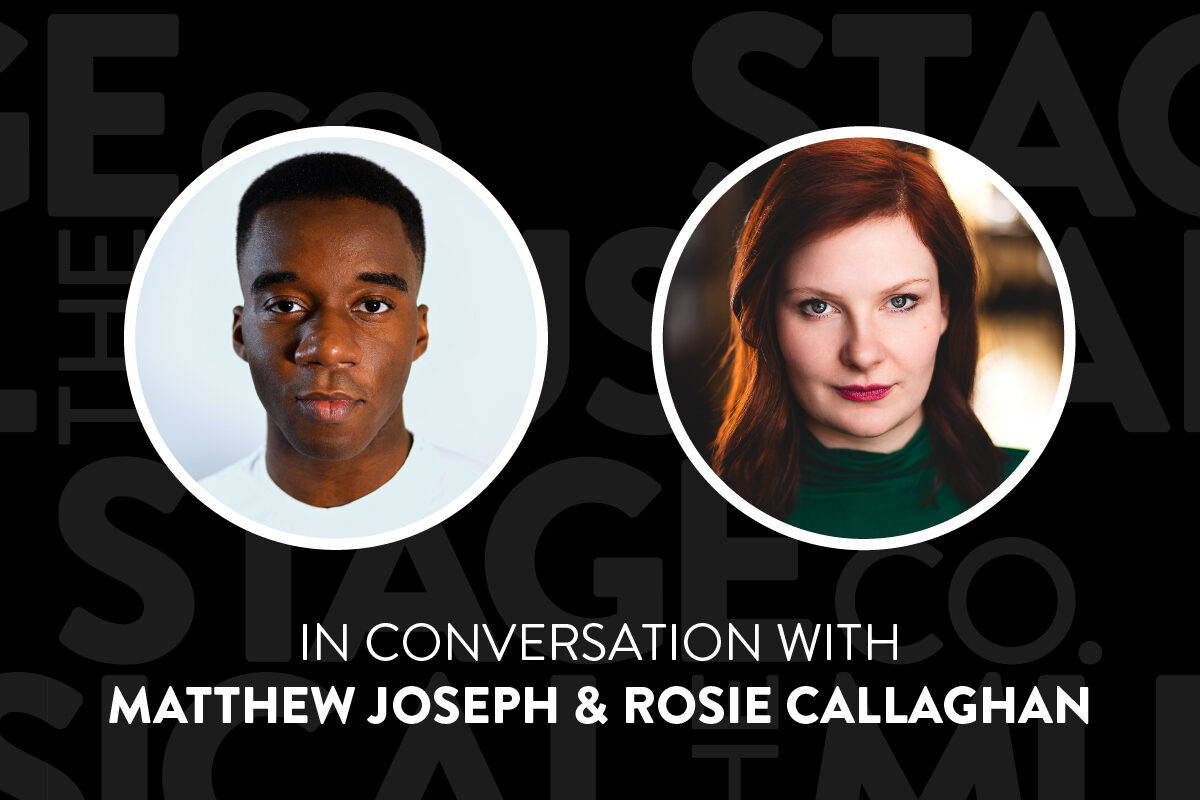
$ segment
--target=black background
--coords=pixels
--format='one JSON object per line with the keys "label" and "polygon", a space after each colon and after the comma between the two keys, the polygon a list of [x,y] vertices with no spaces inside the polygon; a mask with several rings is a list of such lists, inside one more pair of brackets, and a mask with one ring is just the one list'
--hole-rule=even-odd
{"label": "black background", "polygon": [[[1045,675],[1081,675],[1093,693],[1083,766],[1053,792],[1038,781],[1060,751],[1038,748],[1038,726],[1013,727],[1011,738],[1021,797],[1147,796],[1155,789],[1156,677],[1195,671],[1188,632],[1194,601],[1191,501],[1194,479],[1184,425],[1185,318],[1195,312],[1184,286],[1184,234],[1195,220],[1156,197],[1130,165],[1117,124],[1119,97],[1130,63],[1175,17],[1107,18],[1050,12],[1046,17],[1137,213],[1097,217],[1074,186],[1017,186],[1055,239],[1078,228],[1108,291],[1075,296],[1081,364],[1094,360],[1087,341],[1098,307],[1113,303],[1161,414],[1119,416],[1105,388],[1142,379],[1124,363],[1099,364],[1086,392],[1077,386],[1053,440],[1023,483],[984,517],[930,544],[935,567],[907,558],[881,559],[857,593],[861,620],[898,625],[905,644],[933,633],[943,644],[935,655],[910,667],[836,661],[831,664],[449,664],[302,664],[296,645],[300,623],[326,621],[335,598],[365,589],[344,579],[362,558],[395,567],[383,592],[410,592],[379,606],[373,621],[439,621],[439,600],[456,589],[433,583],[419,540],[442,536],[486,620],[496,625],[550,620],[508,616],[493,594],[497,583],[528,568],[526,556],[502,549],[518,534],[492,521],[522,483],[597,497],[565,509],[526,500],[503,521],[535,537],[537,586],[523,589],[583,618],[616,613],[615,601],[592,589],[593,561],[601,557],[658,559],[662,619],[686,620],[697,573],[684,506],[716,507],[729,536],[774,543],[727,585],[729,618],[836,621],[835,586],[859,556],[785,541],[725,506],[688,465],[654,401],[626,415],[595,398],[605,380],[650,396],[655,391],[649,351],[614,334],[603,320],[622,315],[645,328],[666,246],[629,253],[644,270],[592,257],[610,240],[638,228],[679,229],[712,182],[701,179],[711,162],[729,170],[770,144],[711,110],[692,81],[696,43],[733,11],[666,19],[641,11],[596,8],[546,13],[478,12],[437,4],[388,12],[178,12],[178,56],[97,60],[95,90],[160,92],[166,100],[162,135],[95,139],[96,172],[177,174],[180,189],[202,171],[202,135],[222,106],[252,91],[290,94],[310,110],[299,125],[319,125],[340,102],[364,92],[391,92],[415,102],[436,123],[441,150],[488,186],[523,231],[566,231],[567,250],[534,251],[547,282],[551,271],[566,293],[549,288],[551,388],[566,378],[496,483],[437,532],[356,556],[257,543],[185,494],[166,514],[135,498],[146,486],[114,456],[158,460],[137,421],[75,424],[65,444],[59,431],[60,387],[69,387],[72,407],[132,408],[124,373],[62,370],[59,359],[94,352],[93,317],[61,311],[60,299],[124,298],[126,285],[66,285],[59,280],[59,230],[71,230],[71,259],[81,270],[92,264],[92,237],[108,235],[110,269],[131,265],[133,230],[151,230],[155,217],[50,216],[47,16],[5,12],[3,21],[29,43],[0,75],[0,110],[29,114],[29,200],[0,214],[7,248],[7,366],[0,387],[37,390],[37,431],[7,433],[9,514],[2,672],[31,673],[48,688],[45,701],[24,699],[11,680],[0,689],[1,789],[16,797],[204,797],[207,787],[165,777],[170,725],[152,726],[135,756],[104,754],[104,675],[143,675],[155,687],[213,684],[255,672],[278,672],[342,686],[424,685],[439,671],[455,684],[547,685],[553,675],[593,675],[609,703],[610,722],[560,761],[553,737],[579,735],[567,710],[559,733],[542,724],[474,727],[421,745],[403,725],[241,726],[228,734],[210,765],[215,796],[550,797],[689,794],[727,798],[727,761],[696,757],[695,746],[775,745],[775,755],[742,764],[740,796],[819,796],[820,774],[838,759],[822,725],[736,732],[622,724],[615,693],[623,686],[730,682],[828,685],[842,671],[860,683],[903,687],[977,685],[993,671],[1007,684],[1027,687]],[[879,123],[878,61],[834,56],[833,9],[782,8],[824,38],[808,63],[798,68],[744,40],[740,78],[809,116],[820,127]],[[1034,12],[971,12],[971,55],[925,62],[925,133],[968,150]],[[138,576],[175,574],[124,548],[131,536],[178,566],[194,598],[194,612],[166,612],[183,638],[146,661],[113,638],[109,664],[67,644],[64,628],[78,608],[154,642],[161,634],[131,628],[163,598]],[[992,642],[1015,646],[1039,638],[1057,612],[1069,614],[1069,631],[1051,650],[1024,664],[1004,665],[975,650],[951,623],[952,577],[970,555],[1010,536],[1042,543],[1068,576],[1070,599],[1037,561],[1008,554],[988,561],[971,583],[965,602],[976,627]],[[969,796],[921,790],[942,767],[953,726],[885,726],[884,735],[912,791],[883,779],[868,797]],[[293,644],[291,660],[247,658],[247,569],[254,584],[291,593],[282,637]],[[605,501],[606,473],[577,458],[604,459],[644,474],[660,487],[632,517]],[[1175,88],[1170,124],[1175,143],[1194,158],[1196,73]],[[264,111],[233,126],[224,153],[298,124]],[[120,475],[104,516],[64,489],[100,474]],[[1021,146],[1055,145],[1053,114],[1030,118]],[[359,115],[353,123],[414,136],[407,121],[383,111]],[[442,767],[390,771],[398,753],[431,753]],[[984,777],[1003,750],[976,748],[963,768]],[[52,726],[38,710],[73,692],[79,705]],[[1003,781],[979,777],[976,797],[1006,797]],[[110,317],[109,352],[119,354],[121,314]],[[89,531],[112,562],[86,553]],[[754,580],[781,565],[793,580]],[[1084,643],[1099,645],[1099,661],[1084,663]],[[39,769],[67,777],[22,783]],[[864,753],[863,774],[883,769]],[[1084,266],[1065,259],[1069,281]]]}

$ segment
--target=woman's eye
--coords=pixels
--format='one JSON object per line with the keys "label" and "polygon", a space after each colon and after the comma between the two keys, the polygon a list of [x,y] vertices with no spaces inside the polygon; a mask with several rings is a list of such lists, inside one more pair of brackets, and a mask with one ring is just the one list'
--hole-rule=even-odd
{"label": "woman's eye", "polygon": [[906,310],[916,305],[918,298],[912,295],[899,295],[889,299],[888,306],[896,310]]}
{"label": "woman's eye", "polygon": [[809,300],[802,303],[800,307],[803,311],[811,316],[827,316],[831,307],[827,302],[819,300]]}
{"label": "woman's eye", "polygon": [[379,299],[368,299],[360,302],[356,308],[360,309],[369,314],[379,314],[387,311],[393,308],[386,302]]}

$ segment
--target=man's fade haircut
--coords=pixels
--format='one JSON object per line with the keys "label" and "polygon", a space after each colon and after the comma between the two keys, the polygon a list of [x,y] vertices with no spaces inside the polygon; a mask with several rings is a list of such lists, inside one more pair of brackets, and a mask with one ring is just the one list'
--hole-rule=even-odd
{"label": "man's fade haircut", "polygon": [[423,219],[420,203],[410,190],[392,174],[372,161],[354,155],[327,152],[301,155],[275,165],[258,177],[243,194],[239,205],[236,246],[237,263],[240,269],[243,249],[247,243],[257,213],[267,205],[307,198],[329,199],[360,198],[395,210],[399,216],[411,247],[417,259],[419,272],[423,273],[425,254],[425,239]]}

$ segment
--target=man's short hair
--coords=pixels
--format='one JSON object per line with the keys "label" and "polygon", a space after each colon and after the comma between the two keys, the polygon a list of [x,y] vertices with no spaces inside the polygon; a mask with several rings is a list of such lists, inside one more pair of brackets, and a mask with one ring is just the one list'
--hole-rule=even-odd
{"label": "man's short hair", "polygon": [[418,262],[419,271],[423,272],[425,253],[424,225],[420,203],[408,188],[389,172],[373,162],[357,156],[339,153],[312,153],[286,160],[270,168],[256,179],[244,193],[239,206],[236,247],[239,266],[242,252],[248,240],[256,214],[267,205],[307,198],[333,199],[360,198],[395,210],[399,216],[406,235]]}

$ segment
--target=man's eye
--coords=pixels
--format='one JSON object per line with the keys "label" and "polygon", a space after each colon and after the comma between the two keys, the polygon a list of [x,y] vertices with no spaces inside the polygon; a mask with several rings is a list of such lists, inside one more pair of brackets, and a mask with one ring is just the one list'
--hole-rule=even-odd
{"label": "man's eye", "polygon": [[356,306],[356,310],[361,310],[369,314],[379,314],[391,310],[392,306],[385,301],[380,299],[371,298],[362,301]]}
{"label": "man's eye", "polygon": [[266,307],[267,310],[275,313],[286,314],[302,311],[303,308],[297,301],[288,299],[280,299],[269,302]]}

